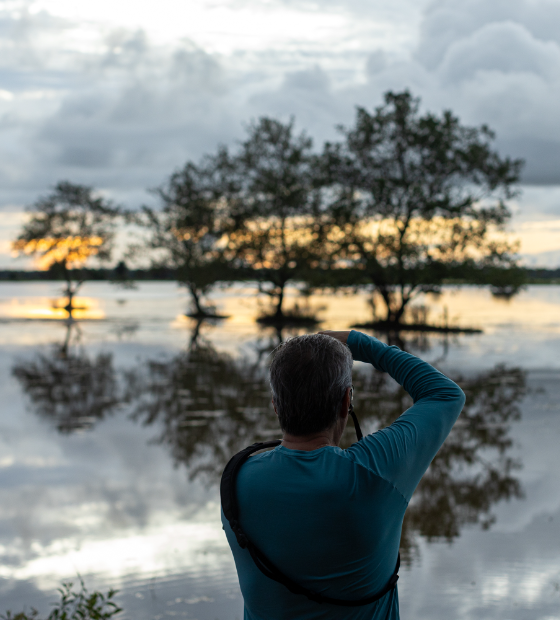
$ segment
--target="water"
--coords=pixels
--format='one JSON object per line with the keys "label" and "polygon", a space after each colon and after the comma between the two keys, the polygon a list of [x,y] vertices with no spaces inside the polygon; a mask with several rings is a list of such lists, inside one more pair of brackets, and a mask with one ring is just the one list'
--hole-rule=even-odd
{"label": "water", "polygon": [[[81,575],[90,587],[116,587],[129,620],[175,617],[229,620],[242,617],[242,602],[231,555],[220,525],[217,480],[229,455],[255,440],[279,436],[266,385],[265,359],[280,337],[274,330],[260,330],[253,321],[259,309],[251,286],[216,292],[216,302],[231,319],[215,325],[198,325],[182,316],[186,306],[185,293],[170,283],[144,283],[137,291],[122,291],[101,282],[84,286],[79,323],[68,331],[52,301],[60,293],[57,283],[0,284],[0,379],[2,398],[0,413],[0,611],[36,607],[45,612],[59,582]],[[403,618],[432,619],[526,618],[548,620],[560,617],[560,287],[531,287],[509,303],[496,301],[484,290],[466,288],[426,299],[433,321],[440,321],[445,308],[453,323],[483,328],[481,335],[407,337],[405,345],[459,381],[469,397],[463,416],[418,489],[406,517],[401,550],[404,561],[399,588]],[[388,379],[357,363],[354,377],[356,409],[365,430],[372,431],[389,422],[410,404],[407,395]],[[342,328],[368,317],[364,296],[312,297],[310,304],[321,308],[322,328]]]}

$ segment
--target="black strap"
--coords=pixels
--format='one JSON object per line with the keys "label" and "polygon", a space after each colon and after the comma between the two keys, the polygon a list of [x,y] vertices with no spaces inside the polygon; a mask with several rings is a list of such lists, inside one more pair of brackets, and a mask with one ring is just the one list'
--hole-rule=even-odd
{"label": "black strap", "polygon": [[[281,440],[273,440],[253,444],[233,456],[226,466],[223,473],[220,486],[221,503],[224,515],[229,522],[239,545],[243,548],[247,548],[255,564],[265,576],[283,585],[294,594],[300,594],[317,603],[326,603],[341,606],[356,607],[370,604],[378,600],[395,587],[399,577],[398,572],[400,565],[400,552],[398,555],[395,570],[385,587],[374,595],[363,599],[355,600],[347,600],[331,598],[310,590],[294,581],[278,569],[249,539],[242,529],[238,519],[239,515],[236,492],[236,478],[241,467],[251,454],[264,449],[275,447],[281,444]],[[358,440],[362,440],[362,433],[357,419],[352,407],[349,412],[353,419]]]}
{"label": "black strap", "polygon": [[363,439],[363,434],[356,415],[354,409],[352,402],[349,407],[348,413],[352,418],[354,424],[356,435],[359,442]]}

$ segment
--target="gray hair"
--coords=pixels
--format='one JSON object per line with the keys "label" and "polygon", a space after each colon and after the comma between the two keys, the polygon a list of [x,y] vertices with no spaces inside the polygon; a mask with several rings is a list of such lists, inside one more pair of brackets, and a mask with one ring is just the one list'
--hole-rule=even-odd
{"label": "gray hair", "polygon": [[292,338],[281,344],[276,350],[270,366],[270,383],[273,397],[282,430],[294,435],[306,435],[322,431],[333,425],[337,419],[345,391],[352,383],[352,356],[348,346],[330,336],[322,334],[312,334]]}

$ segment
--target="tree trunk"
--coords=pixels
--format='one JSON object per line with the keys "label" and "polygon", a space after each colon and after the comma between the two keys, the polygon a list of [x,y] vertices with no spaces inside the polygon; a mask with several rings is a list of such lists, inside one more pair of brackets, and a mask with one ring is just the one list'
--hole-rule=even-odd
{"label": "tree trunk", "polygon": [[68,287],[66,292],[68,300],[67,304],[65,308],[67,310],[69,317],[67,318],[71,321],[73,321],[74,320],[73,315],[73,300],[75,292]]}
{"label": "tree trunk", "polygon": [[[406,305],[409,301],[401,302],[397,308],[395,308],[395,302],[393,297],[389,291],[378,291],[385,306],[385,323],[396,326],[400,325],[405,311]],[[374,322],[375,320],[375,308],[374,310]]]}
{"label": "tree trunk", "polygon": [[284,293],[285,283],[278,285],[279,291],[277,298],[277,303],[275,313],[274,315],[276,319],[280,320],[284,318],[283,309],[282,309],[284,298]]}
{"label": "tree trunk", "polygon": [[[393,308],[393,302],[391,292],[387,288],[376,286],[376,289],[382,300],[385,305],[385,322],[389,324],[394,324],[395,320]],[[375,319],[375,307],[374,309],[374,321]]]}
{"label": "tree trunk", "polygon": [[75,296],[77,292],[83,283],[83,281],[76,282],[74,286],[72,286],[72,280],[70,276],[70,271],[67,267],[65,262],[64,264],[64,272],[66,283],[66,289],[64,292],[68,300],[66,305],[64,308],[68,313],[68,321],[74,321],[73,313],[74,309],[73,302]]}
{"label": "tree trunk", "polygon": [[66,289],[67,290],[63,291],[68,300],[66,305],[64,308],[68,313],[68,320],[73,322],[73,300],[74,292],[72,291],[70,275],[65,260],[63,263],[63,272],[65,277],[66,285]]}
{"label": "tree trunk", "polygon": [[196,286],[192,284],[188,284],[188,288],[191,295],[192,302],[194,303],[195,310],[197,316],[203,316],[208,314],[201,304],[200,299],[200,295]]}
{"label": "tree trunk", "polygon": [[405,311],[406,303],[407,302],[401,302],[400,307],[392,312],[392,322],[396,325],[400,325],[402,317],[403,317]]}

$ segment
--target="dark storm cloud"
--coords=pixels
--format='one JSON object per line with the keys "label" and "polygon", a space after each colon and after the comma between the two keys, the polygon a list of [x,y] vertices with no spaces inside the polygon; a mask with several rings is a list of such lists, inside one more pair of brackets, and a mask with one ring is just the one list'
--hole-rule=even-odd
{"label": "dark storm cloud", "polygon": [[[145,188],[157,184],[187,157],[194,157],[239,133],[242,114],[236,111],[236,84],[215,58],[187,43],[171,52],[151,47],[142,33],[115,32],[108,36],[103,54],[69,53],[73,59],[45,58],[43,67],[31,69],[43,75],[42,86],[31,75],[30,82],[36,94],[12,95],[21,100],[21,106],[8,105],[12,101],[4,101],[4,114],[0,114],[0,130],[4,135],[0,172],[3,205],[27,203],[59,178],[69,178],[105,189],[117,196],[134,201],[144,197]],[[69,65],[63,72],[58,66],[63,63]]]}
{"label": "dark storm cloud", "polygon": [[428,72],[433,81],[426,98],[432,102],[436,96],[441,103],[456,110],[469,122],[485,122],[496,129],[502,150],[527,160],[523,182],[539,184],[560,184],[560,124],[556,110],[560,88],[560,32],[551,25],[560,21],[560,2],[518,0],[487,3],[479,0],[460,2],[443,1],[434,3],[425,13],[416,59]]}
{"label": "dark storm cloud", "polygon": [[551,24],[560,23],[560,2],[519,0],[494,2],[443,0],[432,4],[424,13],[418,46],[408,60],[396,59],[381,50],[373,51],[366,61],[368,84],[354,89],[345,95],[355,103],[371,107],[376,105],[385,90],[407,87],[422,97],[424,108],[438,112],[446,107],[457,113],[463,122],[476,125],[486,123],[496,131],[498,145],[503,153],[527,160],[523,175],[523,183],[548,185],[560,183],[560,121],[557,110],[560,93],[560,31]]}

